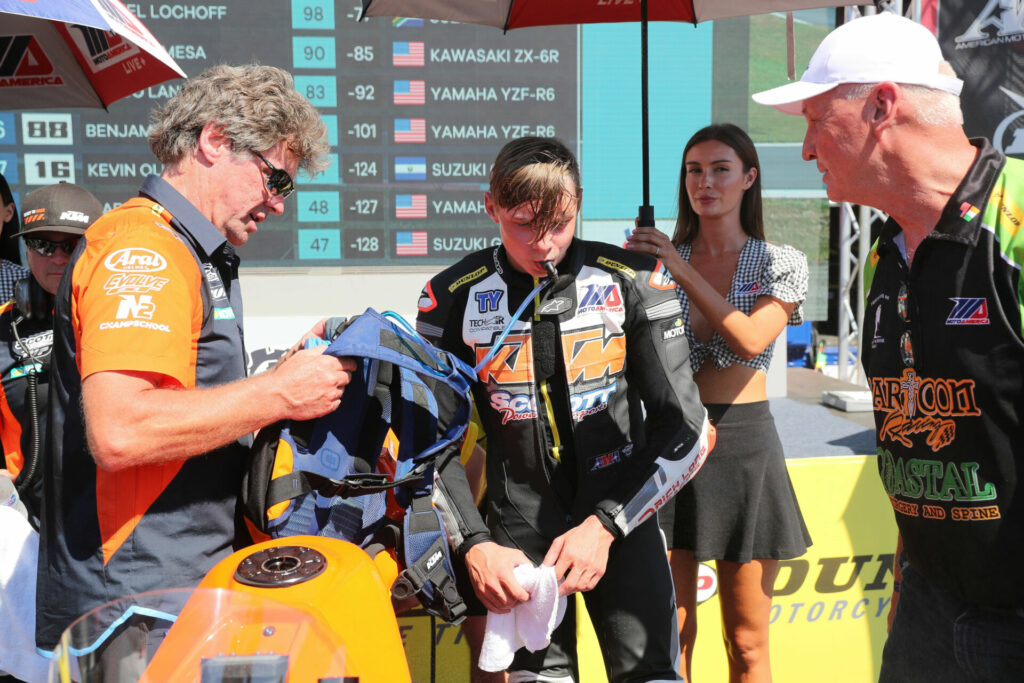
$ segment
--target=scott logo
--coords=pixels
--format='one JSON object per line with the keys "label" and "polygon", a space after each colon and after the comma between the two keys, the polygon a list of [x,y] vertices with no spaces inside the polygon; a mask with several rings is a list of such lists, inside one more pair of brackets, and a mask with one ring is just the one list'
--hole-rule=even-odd
{"label": "scott logo", "polygon": [[157,252],[142,248],[124,248],[116,251],[107,256],[103,264],[108,270],[116,272],[156,272],[164,270],[167,266],[167,260]]}
{"label": "scott logo", "polygon": [[949,298],[955,305],[946,320],[946,325],[988,325],[990,321],[988,316],[987,301],[984,297],[978,298],[974,297],[956,298]]}

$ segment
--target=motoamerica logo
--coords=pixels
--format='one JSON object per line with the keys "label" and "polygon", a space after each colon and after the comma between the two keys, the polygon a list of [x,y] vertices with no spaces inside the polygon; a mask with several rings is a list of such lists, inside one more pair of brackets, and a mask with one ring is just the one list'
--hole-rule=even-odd
{"label": "motoamerica logo", "polygon": [[1017,0],[990,0],[964,33],[955,38],[957,50],[968,49],[1021,41],[1024,37],[1024,6]]}
{"label": "motoamerica logo", "polygon": [[887,413],[879,430],[880,441],[894,441],[906,447],[912,447],[912,437],[917,434],[926,434],[925,442],[935,453],[955,440],[956,428],[953,418],[981,415],[974,394],[975,381],[969,379],[957,380],[919,377],[913,369],[905,369],[900,377],[876,377],[871,380],[873,411]]}

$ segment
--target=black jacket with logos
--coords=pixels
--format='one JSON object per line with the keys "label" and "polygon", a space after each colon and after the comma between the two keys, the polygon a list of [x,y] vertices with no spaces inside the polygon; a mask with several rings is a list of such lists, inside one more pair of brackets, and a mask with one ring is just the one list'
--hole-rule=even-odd
{"label": "black jacket with logos", "polygon": [[[624,533],[624,510],[657,469],[655,460],[690,450],[700,437],[705,413],[692,378],[676,285],[662,264],[651,257],[605,244],[576,239],[558,267],[558,278],[529,304],[473,387],[476,407],[487,438],[487,503],[490,533],[477,512],[461,467],[441,467],[442,484],[460,514],[461,552],[490,538],[519,546],[539,562],[551,540],[594,514],[619,537]],[[432,279],[422,291],[416,329],[430,341],[474,366],[479,363],[538,281],[512,268],[502,246],[476,251]]]}

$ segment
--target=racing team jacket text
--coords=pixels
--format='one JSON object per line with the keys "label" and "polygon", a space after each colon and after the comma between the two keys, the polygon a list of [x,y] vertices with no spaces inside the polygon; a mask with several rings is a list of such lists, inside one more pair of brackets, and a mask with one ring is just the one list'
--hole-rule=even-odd
{"label": "racing team jacket text", "polygon": [[[657,511],[676,491],[637,503],[644,509],[630,510],[630,503],[659,470],[656,460],[676,461],[706,441],[706,415],[693,382],[675,283],[662,264],[648,256],[603,244],[575,239],[558,268],[559,276],[526,310],[473,386],[474,400],[488,441],[487,476],[488,518],[527,550],[531,537],[553,539],[594,513],[618,537],[630,530],[625,518],[642,521]],[[502,246],[475,252],[433,278],[424,289],[418,305],[417,330],[435,344],[457,355],[473,367],[480,363],[519,305],[535,286],[533,278],[512,268]],[[441,466],[441,478],[460,519],[461,553],[491,537],[476,509],[464,476],[451,476],[452,468]],[[702,447],[690,474],[700,467],[707,449]]]}

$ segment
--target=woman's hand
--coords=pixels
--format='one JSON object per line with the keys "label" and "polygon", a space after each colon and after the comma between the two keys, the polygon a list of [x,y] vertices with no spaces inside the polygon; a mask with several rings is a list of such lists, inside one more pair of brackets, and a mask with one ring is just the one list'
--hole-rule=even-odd
{"label": "woman's hand", "polygon": [[653,227],[636,227],[630,236],[626,237],[626,248],[649,254],[663,260],[677,253],[675,248],[668,236]]}

